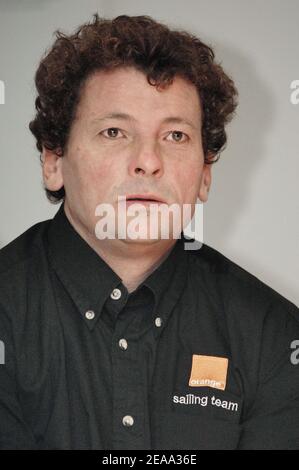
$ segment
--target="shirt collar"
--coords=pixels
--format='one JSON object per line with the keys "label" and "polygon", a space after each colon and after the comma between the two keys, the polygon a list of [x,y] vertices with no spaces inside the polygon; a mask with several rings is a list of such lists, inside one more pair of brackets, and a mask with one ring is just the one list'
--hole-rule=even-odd
{"label": "shirt collar", "polygon": [[[115,287],[120,287],[126,291],[121,279],[109,265],[103,260],[77,232],[68,219],[64,210],[64,202],[59,209],[50,223],[48,233],[48,246],[50,262],[81,313],[89,328],[92,329],[102,311],[103,305]],[[181,238],[177,239],[175,244],[166,258],[141,284],[138,289],[143,285],[147,286],[153,292],[155,300],[154,315],[162,318],[162,324],[164,325],[180,296],[184,287],[188,271],[187,264],[187,254],[184,249],[184,241],[188,241],[181,232]],[[88,319],[84,316],[89,309],[95,313],[94,319]]]}

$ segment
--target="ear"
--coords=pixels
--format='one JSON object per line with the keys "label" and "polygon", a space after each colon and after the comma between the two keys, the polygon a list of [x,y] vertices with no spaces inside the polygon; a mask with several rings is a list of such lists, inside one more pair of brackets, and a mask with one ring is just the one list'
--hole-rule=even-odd
{"label": "ear", "polygon": [[200,189],[199,187],[198,197],[202,202],[206,202],[208,199],[208,195],[211,184],[211,180],[212,178],[211,173],[211,169],[212,165],[210,164],[204,163],[203,168],[201,180]]}
{"label": "ear", "polygon": [[53,150],[48,150],[43,145],[42,158],[41,157],[42,164],[43,178],[46,188],[53,191],[57,191],[63,187],[64,181],[63,183],[62,165],[62,161],[63,157],[61,156]]}

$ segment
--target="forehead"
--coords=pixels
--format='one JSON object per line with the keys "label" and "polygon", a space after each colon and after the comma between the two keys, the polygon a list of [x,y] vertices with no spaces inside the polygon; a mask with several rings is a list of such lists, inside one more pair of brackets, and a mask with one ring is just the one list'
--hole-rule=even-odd
{"label": "forehead", "polygon": [[148,83],[146,75],[142,72],[133,67],[120,67],[113,70],[101,70],[95,72],[87,78],[81,90],[78,111],[80,114],[91,113],[95,116],[100,113],[107,112],[114,110],[116,106],[119,111],[125,112],[129,110],[134,114],[139,115],[146,115],[147,112],[155,111],[156,116],[164,113],[179,112],[197,121],[201,114],[201,107],[200,100],[197,89],[192,83],[180,76],[175,76],[172,84],[162,89],[158,89],[154,86]]}

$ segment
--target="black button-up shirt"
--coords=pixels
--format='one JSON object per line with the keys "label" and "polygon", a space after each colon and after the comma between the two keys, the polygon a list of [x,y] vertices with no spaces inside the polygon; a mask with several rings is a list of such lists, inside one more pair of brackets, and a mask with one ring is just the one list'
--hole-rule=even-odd
{"label": "black button-up shirt", "polygon": [[199,250],[184,250],[184,244],[191,241],[182,235],[164,260],[135,291],[129,293],[122,280],[79,235],[67,219],[62,204],[54,218],[34,225],[0,251],[0,449],[202,449],[299,448],[299,356],[296,352],[299,346],[299,314],[295,305],[214,249],[205,244]]}

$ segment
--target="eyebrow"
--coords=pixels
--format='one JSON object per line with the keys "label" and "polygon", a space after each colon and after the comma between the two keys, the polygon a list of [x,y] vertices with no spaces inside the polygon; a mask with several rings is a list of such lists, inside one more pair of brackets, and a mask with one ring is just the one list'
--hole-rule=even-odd
{"label": "eyebrow", "polygon": [[[97,122],[101,122],[110,119],[118,119],[126,121],[135,121],[136,123],[136,119],[132,116],[126,113],[117,112],[113,112],[106,115],[102,117],[94,119],[91,123]],[[193,123],[186,119],[178,116],[170,116],[163,119],[162,123],[170,123],[185,124],[189,126],[194,129],[196,129],[196,127]]]}

